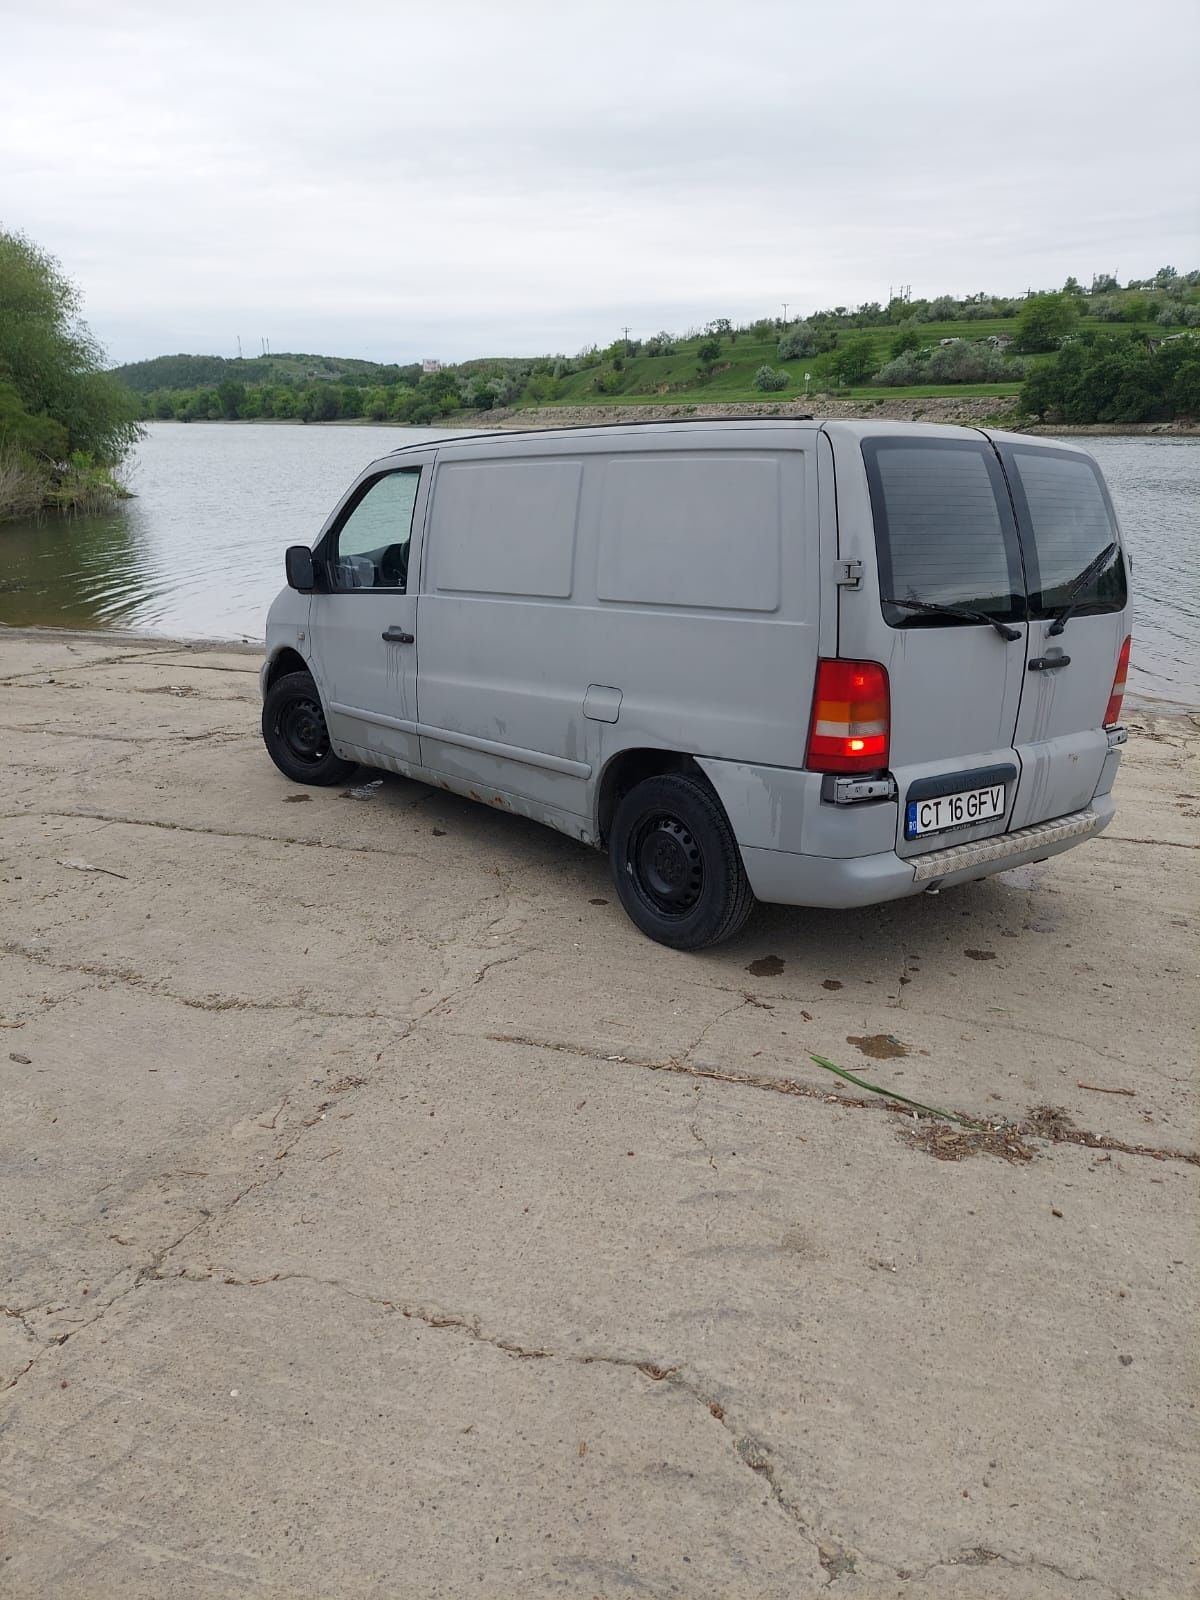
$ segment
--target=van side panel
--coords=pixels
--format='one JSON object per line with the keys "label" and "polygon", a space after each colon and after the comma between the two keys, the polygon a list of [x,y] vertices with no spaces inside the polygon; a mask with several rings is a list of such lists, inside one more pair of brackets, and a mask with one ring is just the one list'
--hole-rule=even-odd
{"label": "van side panel", "polygon": [[419,667],[418,695],[423,765],[488,790],[507,791],[586,818],[591,767],[581,751],[580,723],[586,680],[580,685],[580,658],[573,619],[582,459],[561,455],[439,462],[435,477],[421,598],[418,605]]}
{"label": "van side panel", "polygon": [[802,765],[817,644],[820,592],[815,455],[811,436],[779,451],[736,449],[660,452],[596,461],[585,489],[593,554],[591,594],[581,589],[588,673],[623,692],[618,721],[595,726],[589,746],[601,766],[624,748],[650,747],[786,768]]}
{"label": "van side panel", "polygon": [[597,838],[596,806],[603,767],[623,750],[647,747],[792,769],[803,762],[820,605],[815,434],[781,433],[780,441],[730,430],[697,449],[695,439],[649,435],[609,439],[489,442],[487,460],[438,459],[417,628],[420,641],[418,696],[423,764],[433,771],[530,800],[578,816],[580,836]]}

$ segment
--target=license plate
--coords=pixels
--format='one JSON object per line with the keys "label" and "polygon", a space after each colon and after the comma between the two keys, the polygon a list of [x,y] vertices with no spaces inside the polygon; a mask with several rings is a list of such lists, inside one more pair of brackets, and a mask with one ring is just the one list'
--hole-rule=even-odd
{"label": "license plate", "polygon": [[934,833],[971,826],[1004,816],[1005,806],[1005,785],[1000,784],[991,786],[908,802],[906,810],[905,838],[910,840]]}

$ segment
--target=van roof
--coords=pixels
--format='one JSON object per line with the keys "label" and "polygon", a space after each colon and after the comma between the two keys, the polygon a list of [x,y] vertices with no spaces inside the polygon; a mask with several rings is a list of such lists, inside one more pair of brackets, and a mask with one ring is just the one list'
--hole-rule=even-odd
{"label": "van roof", "polygon": [[[623,434],[675,436],[711,432],[789,432],[810,434],[823,431],[832,436],[858,440],[889,435],[916,438],[942,438],[987,437],[999,441],[1035,443],[1037,439],[968,424],[930,423],[874,418],[820,419],[809,416],[728,416],[696,418],[662,418],[606,423],[565,424],[554,428],[495,428],[466,432],[450,429],[435,432],[434,437],[399,446],[382,459],[435,447],[512,445],[518,453],[533,442],[609,438]],[[1074,448],[1060,439],[1050,439],[1045,445],[1061,450]]]}
{"label": "van roof", "polygon": [[822,425],[810,415],[782,417],[750,417],[730,415],[726,417],[652,419],[563,425],[550,428],[496,428],[465,432],[447,430],[434,439],[400,446],[390,453],[394,455],[428,448],[430,444],[460,444],[511,439],[517,441],[598,435],[624,431],[658,431],[662,432],[724,430],[734,427],[747,430],[790,428],[808,432],[818,431]]}

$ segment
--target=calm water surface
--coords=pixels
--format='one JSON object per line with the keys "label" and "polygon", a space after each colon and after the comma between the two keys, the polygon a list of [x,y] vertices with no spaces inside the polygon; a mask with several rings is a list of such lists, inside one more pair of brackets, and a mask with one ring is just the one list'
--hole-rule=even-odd
{"label": "calm water surface", "polygon": [[[282,583],[282,552],[288,543],[309,542],[352,477],[371,460],[396,446],[438,436],[426,430],[374,427],[305,427],[256,424],[152,424],[135,457],[130,484],[138,497],[110,516],[0,525],[0,624],[133,629],[172,637],[260,639],[267,607]],[[1200,705],[1200,439],[1092,438],[1084,441],[1106,475],[1134,561],[1134,644],[1131,692],[1143,697]]]}

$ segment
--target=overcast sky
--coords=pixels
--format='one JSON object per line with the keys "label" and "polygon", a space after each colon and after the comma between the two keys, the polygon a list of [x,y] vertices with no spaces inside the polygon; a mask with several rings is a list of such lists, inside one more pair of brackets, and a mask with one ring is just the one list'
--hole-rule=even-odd
{"label": "overcast sky", "polygon": [[437,4],[170,0],[0,0],[4,63],[0,116],[0,227],[20,229],[54,253],[84,290],[86,318],[115,361],[179,352],[258,353],[264,334],[275,348],[392,360],[553,351],[702,322],[879,300],[906,282],[915,294],[1022,291],[1109,269],[1125,277],[1199,265],[1196,92],[1200,7],[1195,1],[977,4],[862,0],[437,0]]}

